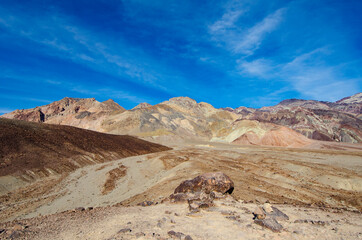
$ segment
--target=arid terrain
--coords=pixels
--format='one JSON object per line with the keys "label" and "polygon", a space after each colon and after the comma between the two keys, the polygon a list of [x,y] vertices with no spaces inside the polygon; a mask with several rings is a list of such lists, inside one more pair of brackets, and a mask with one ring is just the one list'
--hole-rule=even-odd
{"label": "arid terrain", "polygon": [[[242,146],[202,142],[190,142],[173,146],[172,150],[125,158],[103,163],[98,163],[83,167],[65,175],[53,175],[43,178],[2,196],[2,222],[17,219],[11,223],[3,223],[0,228],[9,229],[19,223],[28,227],[20,233],[19,237],[31,236],[35,239],[134,239],[138,231],[149,235],[145,236],[137,235],[146,239],[159,239],[168,237],[167,232],[173,230],[182,232],[191,236],[195,239],[228,239],[239,236],[251,239],[255,237],[280,238],[310,239],[315,236],[324,239],[354,239],[361,237],[362,183],[362,145],[348,151],[344,150],[320,150],[249,146]],[[206,172],[222,171],[235,182],[235,189],[231,196],[236,200],[228,208],[221,203],[217,209],[201,211],[200,216],[188,216],[187,204],[164,203],[148,207],[140,207],[136,205],[147,200],[159,204],[170,195],[180,182]],[[280,233],[274,233],[253,224],[251,211],[258,205],[267,202],[281,207],[292,219],[285,224],[287,230]],[[225,211],[234,212],[240,217],[240,222],[226,218]],[[116,234],[122,228],[131,228],[134,232],[125,234]],[[97,210],[70,211],[77,208],[94,208]],[[308,221],[313,221],[329,222],[322,226]],[[216,231],[212,226],[224,226]],[[163,222],[161,227],[157,227],[159,221]],[[33,217],[37,219],[19,221]],[[163,213],[171,210],[172,215]],[[306,221],[296,224],[296,220]],[[152,233],[160,234],[152,237]],[[229,228],[236,229],[230,232]]]}
{"label": "arid terrain", "polygon": [[[21,110],[10,116],[32,116],[29,122],[5,119],[0,119],[0,155],[1,159],[0,172],[0,239],[358,239],[362,237],[362,145],[347,137],[342,141],[321,141],[274,121],[261,121],[230,110],[215,109],[210,105],[183,98],[177,98],[155,106],[142,104],[131,110],[124,110],[111,101],[100,103],[93,100],[66,99],[59,102],[65,106],[59,109],[59,103],[33,110]],[[183,181],[209,172],[223,172],[234,182],[232,195],[218,199],[195,212],[191,210],[191,201],[173,203],[169,197]],[[253,217],[256,207],[265,205],[266,203],[276,207],[289,217],[277,221],[283,226],[277,232],[260,225]],[[345,128],[352,129],[348,136],[359,136],[360,124],[355,112],[346,113],[356,128],[345,127],[348,121],[340,125],[336,124],[337,118],[331,118],[333,129],[326,132],[343,134]],[[107,134],[58,124],[71,125],[113,133],[131,133],[148,141],[129,136]],[[85,102],[75,114],[73,107],[81,101]],[[34,121],[38,113],[44,121]],[[96,107],[103,110],[90,113]]]}

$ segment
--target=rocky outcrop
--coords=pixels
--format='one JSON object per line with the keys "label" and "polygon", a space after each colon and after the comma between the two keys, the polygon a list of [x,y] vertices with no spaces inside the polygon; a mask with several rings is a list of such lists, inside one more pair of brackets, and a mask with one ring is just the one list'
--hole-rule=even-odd
{"label": "rocky outcrop", "polygon": [[279,232],[283,230],[283,226],[277,221],[280,221],[289,220],[289,217],[284,213],[277,208],[272,206],[268,203],[265,203],[263,207],[257,207],[254,211],[253,213],[254,217],[254,223],[255,223],[261,226],[269,229],[274,232]]}
{"label": "rocky outcrop", "polygon": [[120,113],[126,110],[110,99],[101,103],[92,98],[85,99],[75,98],[69,98],[67,97],[59,101],[54,102],[50,104],[34,108],[33,109],[19,110],[1,116],[5,118],[35,122],[42,122],[56,124],[68,125],[95,130],[100,130],[100,123],[108,116],[116,113]]}
{"label": "rocky outcrop", "polygon": [[133,108],[132,109],[132,110],[141,109],[147,108],[152,106],[152,105],[145,102],[139,104]]}
{"label": "rocky outcrop", "polygon": [[231,194],[234,189],[234,184],[232,180],[228,176],[223,173],[219,172],[215,172],[213,173],[206,173],[198,176],[191,180],[187,180],[183,182],[176,188],[174,192],[175,194],[180,193],[187,193],[204,192],[208,194],[212,192],[212,191],[217,192],[224,194],[228,193]]}
{"label": "rocky outcrop", "polygon": [[223,173],[219,172],[212,172],[210,173],[206,173],[198,176],[193,179],[184,181],[175,189],[173,194],[170,195],[169,200],[172,202],[187,202],[189,206],[189,210],[193,213],[198,211],[203,208],[207,208],[213,206],[213,199],[224,198],[226,194],[231,194],[234,189],[234,183],[228,176]]}

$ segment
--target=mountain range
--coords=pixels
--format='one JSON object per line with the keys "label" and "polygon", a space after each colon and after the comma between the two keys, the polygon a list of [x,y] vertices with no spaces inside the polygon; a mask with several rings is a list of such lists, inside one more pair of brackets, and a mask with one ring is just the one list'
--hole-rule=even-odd
{"label": "mountain range", "polygon": [[176,97],[152,106],[147,103],[142,103],[130,110],[126,110],[111,99],[103,102],[99,102],[93,98],[82,99],[78,98],[65,98],[50,104],[30,109],[18,110],[3,115],[2,117],[27,121],[66,125],[107,133],[132,135],[149,139],[164,140],[193,139],[216,142],[259,145],[295,147],[309,146],[314,140],[356,143],[362,143],[362,92],[335,102],[330,102],[311,100],[291,99],[285,100],[274,106],[264,107],[258,109],[245,107],[233,108],[222,108],[218,109],[207,103],[203,102],[199,103],[188,97]]}

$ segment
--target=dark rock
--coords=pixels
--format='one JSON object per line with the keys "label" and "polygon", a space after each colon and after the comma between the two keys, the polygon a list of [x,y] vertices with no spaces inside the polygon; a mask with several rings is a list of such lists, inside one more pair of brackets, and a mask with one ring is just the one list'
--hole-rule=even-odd
{"label": "dark rock", "polygon": [[186,240],[193,240],[191,236],[189,235],[188,235],[183,239]]}
{"label": "dark rock", "polygon": [[199,210],[197,209],[204,208],[208,208],[212,206],[213,206],[212,200],[188,200],[189,208],[190,211]]}
{"label": "dark rock", "polygon": [[228,176],[223,173],[219,172],[214,172],[210,173],[206,173],[198,176],[191,180],[187,180],[183,182],[175,189],[174,193],[189,193],[200,192],[211,193],[212,191],[219,192],[224,194],[227,193],[231,194],[234,189],[234,184],[232,180]]}
{"label": "dark rock", "polygon": [[171,238],[176,239],[180,239],[180,240],[186,235],[180,232],[176,232],[172,230],[168,232],[168,234]]}
{"label": "dark rock", "polygon": [[305,220],[301,219],[297,219],[299,220],[295,220],[294,223],[309,223],[315,225],[325,226],[326,225],[330,225],[330,222],[326,221],[317,220],[303,219]]}
{"label": "dark rock", "polygon": [[280,232],[283,228],[283,226],[277,222],[278,221],[273,218],[268,218],[264,219],[255,219],[254,222],[259,225],[269,229],[273,231],[274,232]]}
{"label": "dark rock", "polygon": [[170,197],[169,196],[171,202],[175,203],[179,202],[183,202],[187,201],[190,196],[188,194],[182,193],[179,193],[175,194],[171,194]]}
{"label": "dark rock", "polygon": [[125,228],[120,230],[119,229],[118,233],[126,233],[131,232],[133,231],[129,228]]}
{"label": "dark rock", "polygon": [[271,206],[271,207],[273,211],[269,213],[267,213],[265,214],[269,217],[271,217],[277,220],[289,220],[289,217],[284,213],[275,207]]}
{"label": "dark rock", "polygon": [[138,204],[137,205],[145,207],[148,206],[154,205],[154,202],[150,201],[144,201]]}
{"label": "dark rock", "polygon": [[85,208],[83,207],[79,207],[75,208],[75,211],[85,211]]}

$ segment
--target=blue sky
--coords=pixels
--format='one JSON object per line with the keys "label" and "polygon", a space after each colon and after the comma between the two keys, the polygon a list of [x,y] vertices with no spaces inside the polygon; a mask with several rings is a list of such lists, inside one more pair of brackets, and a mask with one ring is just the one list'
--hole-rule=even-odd
{"label": "blue sky", "polygon": [[300,98],[333,101],[362,91],[362,0],[307,0],[284,1],[272,0],[213,1],[133,0],[126,1],[116,0],[94,1],[90,0],[62,1],[31,0],[23,1],[0,1],[0,114],[16,109],[28,108],[46,104],[66,97],[95,98],[100,101],[113,99],[125,108],[131,108],[141,102],[155,104],[176,96],[188,96],[198,101],[208,102],[217,107],[234,107],[242,106],[257,107],[273,105],[286,98]]}

